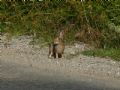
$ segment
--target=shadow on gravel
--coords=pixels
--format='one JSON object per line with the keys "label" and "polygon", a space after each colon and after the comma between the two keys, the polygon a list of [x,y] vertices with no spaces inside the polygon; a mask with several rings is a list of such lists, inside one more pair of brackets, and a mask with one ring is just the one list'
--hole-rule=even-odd
{"label": "shadow on gravel", "polygon": [[110,88],[109,88],[103,84],[99,85],[101,84],[93,82],[90,83],[81,81],[82,82],[78,82],[64,81],[58,81],[54,82],[56,81],[39,80],[32,81],[16,80],[9,80],[3,79],[1,80],[0,81],[0,90],[118,90],[120,89]]}

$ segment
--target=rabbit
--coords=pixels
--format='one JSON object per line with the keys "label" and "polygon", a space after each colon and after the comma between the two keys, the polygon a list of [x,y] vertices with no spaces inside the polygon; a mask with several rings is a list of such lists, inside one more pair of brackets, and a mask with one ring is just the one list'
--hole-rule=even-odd
{"label": "rabbit", "polygon": [[[57,58],[55,57],[60,58],[62,58],[62,53],[63,55],[65,47],[64,43],[61,38],[57,37],[58,38],[55,38],[53,43],[53,45],[54,43],[53,48],[54,46],[53,51],[55,51],[55,56],[53,57]],[[54,54],[54,53],[53,52],[53,54]]]}
{"label": "rabbit", "polygon": [[49,57],[60,58],[62,58],[62,54],[64,53],[65,45],[63,41],[64,35],[64,31],[62,31],[58,34],[60,35],[56,37],[53,41],[53,42],[49,44]]}

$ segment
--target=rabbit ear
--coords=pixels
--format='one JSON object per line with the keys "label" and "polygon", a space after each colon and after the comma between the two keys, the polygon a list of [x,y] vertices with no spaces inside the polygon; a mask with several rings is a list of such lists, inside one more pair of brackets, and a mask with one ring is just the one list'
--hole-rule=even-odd
{"label": "rabbit ear", "polygon": [[63,29],[59,34],[59,38],[62,39],[64,38],[64,35],[65,33]]}

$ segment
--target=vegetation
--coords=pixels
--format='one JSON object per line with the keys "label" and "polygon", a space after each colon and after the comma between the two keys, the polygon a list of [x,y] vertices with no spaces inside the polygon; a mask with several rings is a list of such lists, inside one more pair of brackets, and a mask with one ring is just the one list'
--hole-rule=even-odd
{"label": "vegetation", "polygon": [[84,51],[82,53],[85,55],[89,56],[93,56],[106,57],[104,58],[108,57],[107,58],[109,57],[115,60],[120,61],[120,49],[98,49],[94,50]]}
{"label": "vegetation", "polygon": [[112,48],[116,49],[120,48],[120,0],[108,0],[110,1],[102,0],[86,0],[82,2],[83,1],[69,0],[41,0],[43,1],[37,0],[32,0],[34,1],[26,0],[27,1],[19,0],[3,0],[1,1],[0,2],[0,29],[1,33],[5,33],[7,32],[12,34],[12,36],[19,35],[32,35],[34,41],[43,42],[51,42],[51,41],[56,35],[60,30],[64,29],[68,29],[68,30],[65,37],[65,41],[66,43],[70,43],[74,41],[75,40],[74,36],[76,32],[80,32],[81,34],[79,41],[81,41],[94,46],[97,48],[108,49]]}

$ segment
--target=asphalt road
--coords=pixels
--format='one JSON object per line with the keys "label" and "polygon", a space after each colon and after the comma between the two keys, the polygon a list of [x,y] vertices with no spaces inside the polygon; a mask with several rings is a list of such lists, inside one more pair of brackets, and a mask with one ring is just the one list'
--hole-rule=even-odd
{"label": "asphalt road", "polygon": [[33,68],[33,67],[28,65],[28,66],[18,64],[9,62],[5,62],[2,60],[0,60],[0,90],[120,90],[120,86],[119,86],[120,81],[115,80],[111,79],[103,79],[92,77],[87,76],[83,75],[69,75],[71,76],[58,72],[52,72],[54,71],[47,69],[46,71],[45,69]]}

